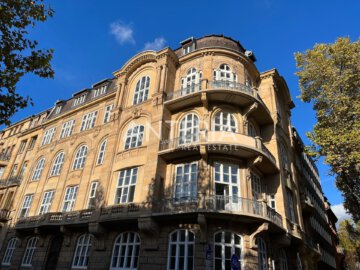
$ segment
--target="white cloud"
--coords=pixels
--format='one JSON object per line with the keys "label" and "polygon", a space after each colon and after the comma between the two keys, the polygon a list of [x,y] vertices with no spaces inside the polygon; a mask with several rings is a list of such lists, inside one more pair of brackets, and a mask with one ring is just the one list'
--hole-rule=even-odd
{"label": "white cloud", "polygon": [[347,219],[351,219],[350,213],[349,215],[344,208],[343,204],[337,204],[339,205],[335,205],[331,206],[331,208],[335,215],[337,216],[338,220],[338,225],[342,220]]}
{"label": "white cloud", "polygon": [[114,35],[114,36],[119,43],[122,44],[126,43],[135,44],[135,41],[133,35],[133,29],[128,25],[120,21],[116,22],[114,22],[110,24],[110,34]]}
{"label": "white cloud", "polygon": [[163,37],[157,37],[159,38],[154,38],[156,39],[152,42],[147,42],[145,43],[144,50],[153,50],[157,51],[163,49],[165,47],[166,41]]}

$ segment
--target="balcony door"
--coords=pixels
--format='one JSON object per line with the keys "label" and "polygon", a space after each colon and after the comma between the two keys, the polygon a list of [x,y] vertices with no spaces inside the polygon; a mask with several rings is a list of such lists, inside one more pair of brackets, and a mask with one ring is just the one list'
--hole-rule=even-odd
{"label": "balcony door", "polygon": [[194,200],[197,198],[197,184],[198,170],[198,166],[197,162],[188,163],[182,164],[177,165],[175,170],[175,182],[174,201],[180,201],[187,200],[185,201]]}
{"label": "balcony door", "polygon": [[181,145],[193,143],[198,141],[199,137],[199,119],[197,115],[193,113],[190,113],[183,117],[183,118],[180,123],[179,128],[179,145]]}

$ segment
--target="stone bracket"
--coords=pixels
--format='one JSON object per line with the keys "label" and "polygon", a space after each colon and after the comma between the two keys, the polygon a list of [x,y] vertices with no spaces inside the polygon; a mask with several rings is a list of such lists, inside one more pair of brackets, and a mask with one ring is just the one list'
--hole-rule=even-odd
{"label": "stone bracket", "polygon": [[263,232],[268,230],[269,224],[270,223],[262,223],[262,224],[258,226],[258,227],[255,231],[255,232],[250,235],[250,248],[253,249],[257,249],[257,245],[255,243],[255,237],[259,234]]}
{"label": "stone bracket", "polygon": [[106,248],[105,244],[106,240],[106,231],[104,227],[100,224],[97,222],[91,222],[93,223],[89,223],[88,226],[89,233],[93,234],[96,240],[95,246],[95,250],[105,250]]}

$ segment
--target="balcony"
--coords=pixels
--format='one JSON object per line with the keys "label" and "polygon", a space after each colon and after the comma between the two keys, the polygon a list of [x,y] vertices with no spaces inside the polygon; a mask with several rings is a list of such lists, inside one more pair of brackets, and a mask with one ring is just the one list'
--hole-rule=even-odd
{"label": "balcony", "polygon": [[6,222],[10,219],[10,215],[11,211],[10,210],[0,209],[0,222],[6,223],[4,222]]}
{"label": "balcony", "polygon": [[8,166],[9,160],[10,162],[11,155],[5,153],[1,153],[0,156],[0,165],[6,166],[7,164]]}
{"label": "balcony", "polygon": [[[154,203],[154,215],[167,215],[197,213],[202,213],[210,215],[216,213],[215,217],[220,218],[219,214],[230,215],[235,215],[242,216],[241,221],[244,222],[254,222],[259,219],[268,221],[283,229],[283,223],[282,216],[263,202],[256,201],[249,199],[238,197],[213,195],[211,196],[203,196],[192,198],[192,197],[176,199],[175,198],[159,200]],[[225,218],[227,217],[223,216],[221,217]]]}
{"label": "balcony", "polygon": [[251,114],[260,125],[273,123],[273,121],[270,112],[260,97],[257,91],[249,86],[240,83],[227,81],[209,81],[203,80],[201,84],[195,84],[179,90],[170,93],[166,96],[164,104],[170,111],[175,112],[188,107],[200,105],[204,102],[225,103],[229,103],[237,106],[246,107],[258,102],[260,106]]}
{"label": "balcony", "polygon": [[189,134],[183,137],[176,138],[172,140],[162,140],[160,144],[159,153],[165,160],[170,160],[189,156],[200,155],[200,150],[201,146],[207,154],[217,154],[230,155],[246,159],[252,159],[261,156],[262,160],[257,166],[265,173],[275,173],[279,170],[277,166],[275,158],[263,143],[260,137],[253,137],[240,133],[221,131],[206,131],[199,134]]}
{"label": "balcony", "polygon": [[16,186],[20,185],[22,180],[22,177],[16,176],[14,177],[10,177],[7,179],[1,179],[0,182],[0,188],[5,188],[9,187]]}

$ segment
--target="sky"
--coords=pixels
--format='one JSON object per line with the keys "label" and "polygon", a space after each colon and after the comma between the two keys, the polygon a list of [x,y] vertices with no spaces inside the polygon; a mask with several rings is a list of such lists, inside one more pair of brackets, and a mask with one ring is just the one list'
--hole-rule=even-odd
{"label": "sky", "polygon": [[[306,132],[310,131],[316,122],[315,115],[310,104],[302,103],[298,97],[300,93],[294,57],[294,52],[302,52],[313,47],[317,43],[332,43],[339,37],[345,36],[355,40],[359,38],[360,12],[360,1],[351,0],[345,1],[330,0],[326,1],[252,0],[216,0],[149,1],[91,0],[45,0],[55,11],[55,15],[44,23],[38,25],[30,31],[30,37],[39,41],[40,48],[54,48],[54,56],[52,64],[55,71],[55,79],[40,79],[32,75],[25,76],[18,85],[19,94],[31,96],[35,105],[19,111],[12,119],[13,122],[42,111],[53,106],[56,100],[70,98],[72,94],[106,78],[111,78],[113,72],[122,67],[125,62],[137,53],[145,49],[159,49],[168,46],[174,49],[179,47],[179,42],[191,36],[196,38],[211,34],[223,34],[237,40],[248,50],[253,51],[257,59],[256,65],[260,72],[275,68],[286,80],[296,107],[292,111],[292,123],[298,130],[306,144],[310,143],[305,136]],[[334,177],[329,175],[329,169],[321,159],[318,163],[323,190],[337,215],[342,218],[346,215],[342,206],[343,198],[334,183]]]}

